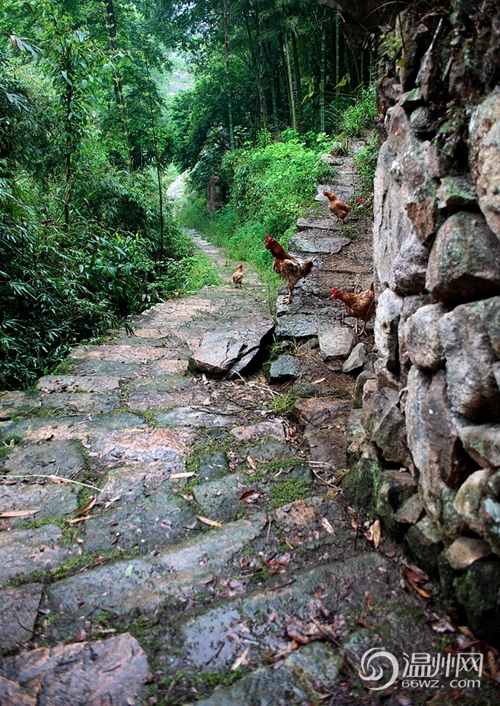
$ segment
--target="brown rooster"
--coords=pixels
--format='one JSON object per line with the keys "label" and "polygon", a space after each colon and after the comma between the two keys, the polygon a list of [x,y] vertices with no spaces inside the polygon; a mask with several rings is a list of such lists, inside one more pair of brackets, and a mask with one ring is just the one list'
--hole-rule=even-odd
{"label": "brown rooster", "polygon": [[232,280],[233,284],[236,288],[241,288],[243,279],[243,263],[240,263],[237,268],[237,269],[232,276]]}
{"label": "brown rooster", "polygon": [[345,219],[351,210],[352,207],[350,205],[346,204],[336,197],[336,195],[329,191],[326,190],[322,192],[328,199],[329,202],[328,207],[331,213],[337,217],[343,223]]}
{"label": "brown rooster", "polygon": [[374,297],[374,288],[372,283],[369,289],[363,291],[357,294],[347,292],[334,288],[332,292],[332,297],[337,300],[341,300],[345,305],[347,315],[356,318],[356,335],[358,332],[358,323],[359,319],[364,320],[364,325],[360,335],[366,332],[366,324],[374,314],[376,303]]}
{"label": "brown rooster", "polygon": [[298,281],[306,276],[311,270],[313,265],[313,261],[301,261],[286,253],[282,246],[268,234],[266,234],[265,247],[270,250],[274,258],[273,267],[274,271],[281,275],[286,281],[289,293],[288,298],[283,302],[287,304],[291,303],[293,290]]}

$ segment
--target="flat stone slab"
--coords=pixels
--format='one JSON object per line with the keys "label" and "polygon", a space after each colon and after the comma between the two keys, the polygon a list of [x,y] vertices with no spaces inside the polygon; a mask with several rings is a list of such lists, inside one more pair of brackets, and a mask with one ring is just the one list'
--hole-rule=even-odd
{"label": "flat stone slab", "polygon": [[118,410],[123,404],[121,397],[117,394],[79,393],[60,393],[56,392],[47,395],[43,395],[40,401],[39,408],[53,414],[57,413],[63,415],[104,414],[111,413]]}
{"label": "flat stone slab", "polygon": [[59,527],[55,525],[46,525],[37,529],[21,530],[14,530],[7,532],[0,532],[0,565],[2,569],[0,577],[0,585],[4,586],[13,579],[29,577],[32,573],[47,571],[56,567],[71,557],[76,555],[73,551],[73,547],[62,540],[62,533]]}
{"label": "flat stone slab", "polygon": [[341,326],[337,326],[330,324],[323,324],[318,331],[318,337],[321,356],[326,361],[340,362],[346,359],[350,353],[354,343],[354,336],[345,328]]}
{"label": "flat stone slab", "polygon": [[[118,363],[145,363],[151,360],[156,360],[167,356],[167,350],[164,346],[139,345],[104,345],[100,346],[86,346],[84,357],[92,359],[107,361]],[[75,349],[70,357],[81,357],[80,352]]]}
{"label": "flat stone slab", "polygon": [[28,438],[31,442],[44,441],[53,441],[75,439],[85,440],[92,435],[99,435],[119,430],[137,429],[146,426],[143,418],[127,412],[90,416],[58,417],[43,419],[34,417],[17,421],[0,422],[0,429],[4,436],[13,434]]}
{"label": "flat stone slab", "polygon": [[297,229],[298,231],[302,231],[312,229],[317,229],[326,231],[330,231],[335,229],[336,223],[336,218],[332,217],[318,218],[310,217],[312,218],[299,218],[296,223]]}
{"label": "flat stone slab", "polygon": [[89,376],[93,376],[102,375],[112,377],[119,377],[120,380],[127,380],[132,379],[142,374],[142,366],[138,363],[122,363],[104,360],[89,358],[85,359],[73,359],[74,371],[76,375]]}
{"label": "flat stone slab", "polygon": [[55,583],[47,587],[46,605],[52,612],[68,614],[75,617],[81,614],[87,614],[96,610],[108,610],[117,614],[127,614],[137,609],[144,614],[151,614],[164,603],[167,597],[179,597],[205,585],[213,576],[213,572],[227,565],[233,555],[260,534],[267,521],[266,515],[260,514],[248,519],[242,519],[186,541],[171,549],[163,550],[154,556],[120,561],[90,570]]}
{"label": "flat stone slab", "polygon": [[230,432],[238,441],[248,441],[256,439],[271,438],[277,439],[279,441],[284,441],[285,437],[283,423],[281,420],[275,420],[273,421],[266,421],[254,425],[234,427]]}
{"label": "flat stone slab", "polygon": [[318,230],[303,230],[292,238],[289,244],[291,250],[298,253],[316,254],[323,254],[332,255],[338,253],[351,242],[348,238],[325,237],[324,232],[322,236],[317,235]]}
{"label": "flat stone slab", "polygon": [[187,372],[188,368],[188,359],[161,359],[150,363],[149,366],[154,375],[172,375]]}
{"label": "flat stone slab", "polygon": [[233,518],[240,503],[240,498],[246,487],[242,477],[235,475],[230,476],[212,481],[203,483],[193,488],[193,494],[197,502],[200,506],[202,510],[201,514],[211,519],[218,521],[228,520]]}
{"label": "flat stone slab", "polygon": [[119,390],[120,386],[120,378],[101,375],[89,376],[63,375],[59,376],[56,375],[52,376],[44,376],[38,380],[37,388],[45,392],[85,392],[89,393],[96,392],[100,393]]}
{"label": "flat stone slab", "polygon": [[[5,650],[14,648],[31,639],[34,629],[42,594],[43,585],[39,583],[28,584],[15,588],[7,588],[0,591],[0,647]],[[0,687],[0,700],[2,691]]]}
{"label": "flat stone slab", "polygon": [[116,467],[109,471],[106,478],[106,482],[99,496],[99,502],[103,505],[120,501],[135,503],[155,493],[166,495],[170,494],[178,481],[174,479],[170,480],[171,476],[185,472],[185,460],[181,457],[177,457],[169,461],[149,462],[137,463]]}
{"label": "flat stone slab", "polygon": [[35,474],[40,475],[55,475],[67,478],[74,478],[79,471],[85,467],[85,457],[83,449],[79,441],[75,440],[63,440],[61,441],[53,441],[20,447],[16,447],[9,455],[5,462],[5,469],[17,475]]}
{"label": "flat stone slab", "polygon": [[90,553],[111,551],[117,549],[128,551],[137,550],[143,552],[164,548],[182,540],[189,531],[186,527],[196,521],[193,510],[184,499],[158,493],[149,497],[138,498],[136,502],[132,502],[125,496],[111,505],[108,509],[103,509],[96,517],[85,522],[85,534],[83,546]]}
{"label": "flat stone slab", "polygon": [[225,427],[236,423],[236,417],[228,414],[221,414],[214,411],[213,413],[190,407],[181,407],[169,412],[161,412],[156,414],[156,419],[159,425],[163,427],[174,427],[178,426],[185,427]]}
{"label": "flat stone slab", "polygon": [[325,318],[317,315],[303,314],[299,313],[297,314],[284,314],[278,317],[275,333],[276,337],[281,338],[286,338],[290,337],[301,338],[316,336],[321,325],[324,325]]}
{"label": "flat stone slab", "polygon": [[192,442],[192,437],[188,432],[179,430],[174,433],[167,429],[131,429],[122,431],[111,432],[92,439],[90,455],[97,458],[99,462],[110,466],[114,466],[125,463],[131,463],[154,462],[158,461],[171,462],[186,454]]}
{"label": "flat stone slab", "polygon": [[75,490],[77,486],[65,484],[56,484],[38,479],[34,479],[28,485],[21,480],[17,481],[15,485],[11,484],[0,483],[0,514],[12,511],[27,511],[32,510],[33,514],[24,517],[10,518],[2,520],[9,528],[18,526],[27,520],[51,520],[64,517],[78,508],[78,502]]}
{"label": "flat stone slab", "polygon": [[352,403],[346,400],[322,397],[324,398],[310,398],[300,399],[294,404],[293,411],[302,423],[306,423],[318,426],[330,419],[338,417],[349,413],[352,407]]}
{"label": "flat stone slab", "polygon": [[[139,706],[145,685],[151,674],[146,655],[136,639],[127,632],[106,640],[57,645],[53,648],[39,648],[5,660],[2,670],[4,677],[17,686],[19,694],[33,699],[31,703],[45,703],[51,706],[83,706],[112,704],[116,706]],[[0,704],[29,704],[31,701],[6,701],[9,686],[0,684]]]}
{"label": "flat stone slab", "polygon": [[[278,591],[269,590],[253,591],[212,606],[186,612],[173,623],[182,638],[185,659],[197,668],[220,669],[231,665],[246,644],[254,645],[254,655],[260,657],[265,650],[270,648],[274,651],[280,646],[285,623],[289,617],[298,613],[304,605],[306,595],[312,601],[318,585],[329,586],[345,583],[358,585],[352,591],[352,600],[356,599],[356,591],[363,596],[369,581],[380,576],[379,567],[386,568],[387,560],[379,555],[365,554],[340,562],[334,562],[310,569],[294,575],[294,582]],[[384,595],[384,586],[371,583],[370,588],[375,598]],[[269,615],[274,612],[277,618],[273,621],[269,621]],[[245,644],[245,638],[251,642]]]}
{"label": "flat stone slab", "polygon": [[[196,702],[196,706],[260,706],[271,704],[313,703],[318,694],[317,688],[320,684],[328,688],[334,683],[342,664],[342,657],[329,645],[322,643],[312,643],[301,647],[301,649],[287,657],[284,662],[278,669],[271,667],[262,667],[247,675],[229,688],[218,689],[208,698]],[[239,650],[243,653],[243,645]]]}

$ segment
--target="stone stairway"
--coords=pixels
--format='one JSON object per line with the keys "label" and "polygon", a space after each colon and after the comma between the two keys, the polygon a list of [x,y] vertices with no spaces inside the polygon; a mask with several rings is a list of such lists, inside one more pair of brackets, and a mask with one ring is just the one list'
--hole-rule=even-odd
{"label": "stone stairway", "polygon": [[[346,427],[351,408],[352,379],[336,370],[313,348],[296,349],[303,373],[293,389],[302,394],[290,413],[279,409],[287,390],[269,386],[262,375],[245,376],[274,327],[260,282],[248,266],[241,291],[227,284],[236,266],[195,233],[198,244],[213,260],[224,284],[155,306],[132,320],[133,337],[120,330],[105,344],[77,346],[66,361],[64,373],[43,377],[34,392],[3,394],[0,398],[0,437],[3,441],[0,492],[0,706],[177,705],[195,703],[213,706],[285,706],[313,704],[380,703],[378,693],[368,690],[357,671],[364,651],[384,646],[402,660],[403,652],[439,652],[445,645],[426,623],[434,610],[403,579],[405,556],[385,538],[373,540],[373,531],[343,501],[339,483],[346,466]],[[384,704],[416,704],[435,695],[431,688],[412,691],[399,683],[384,692]],[[321,249],[324,238],[338,239],[347,225],[321,236],[316,226],[298,233],[295,246]],[[333,314],[325,300],[320,308],[328,322]],[[339,254],[351,246],[341,242]],[[303,297],[318,297],[305,289]]]}

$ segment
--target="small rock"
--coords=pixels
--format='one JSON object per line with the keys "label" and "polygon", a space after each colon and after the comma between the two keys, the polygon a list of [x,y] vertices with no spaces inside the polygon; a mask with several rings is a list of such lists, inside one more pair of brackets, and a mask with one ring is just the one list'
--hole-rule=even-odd
{"label": "small rock", "polygon": [[467,452],[484,468],[500,466],[500,424],[492,425],[466,426],[459,430],[459,436]]}
{"label": "small rock", "polygon": [[455,304],[493,296],[500,293],[500,241],[490,229],[482,215],[462,211],[451,216],[439,230],[430,254],[426,282],[426,287],[434,299],[446,303]]}
{"label": "small rock", "polygon": [[413,525],[417,523],[422,517],[425,511],[421,500],[417,492],[403,503],[394,515],[394,519],[398,522]]}
{"label": "small rock", "polygon": [[270,379],[270,382],[275,383],[285,382],[291,379],[295,379],[301,376],[301,370],[300,363],[297,358],[291,355],[282,355],[271,363],[269,375]]}
{"label": "small rock", "polygon": [[354,342],[354,337],[347,329],[341,326],[335,326],[331,324],[322,324],[319,329],[318,335],[320,351],[322,358],[326,361],[339,362],[348,357],[353,346]]}
{"label": "small rock", "polygon": [[343,372],[347,373],[355,371],[363,367],[366,360],[366,354],[365,349],[363,343],[358,343],[353,349],[349,357],[345,362],[342,368]]}
{"label": "small rock", "polygon": [[409,547],[412,553],[416,558],[419,566],[425,571],[430,574],[435,574],[437,570],[437,560],[439,555],[443,549],[443,543],[439,532],[436,526],[428,516],[426,516],[410,528],[405,536],[405,540]]}
{"label": "small rock", "polygon": [[445,550],[444,555],[453,569],[458,570],[462,570],[466,569],[475,562],[486,557],[491,554],[491,550],[487,542],[483,540],[466,537],[461,537],[457,539]]}
{"label": "small rock", "polygon": [[484,523],[480,517],[480,508],[481,502],[488,492],[488,481],[492,473],[492,469],[485,469],[472,473],[459,489],[455,497],[454,506],[457,512],[472,530],[484,537],[485,531]]}

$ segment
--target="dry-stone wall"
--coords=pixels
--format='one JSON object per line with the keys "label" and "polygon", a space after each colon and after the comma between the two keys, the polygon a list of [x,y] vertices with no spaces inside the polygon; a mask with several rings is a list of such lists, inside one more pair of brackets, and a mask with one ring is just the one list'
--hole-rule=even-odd
{"label": "dry-stone wall", "polygon": [[358,467],[346,481],[345,491],[352,501],[370,504],[385,522],[388,531],[406,541],[422,566],[440,579],[443,596],[456,617],[464,618],[480,636],[496,644],[500,643],[500,94],[500,3],[480,0],[456,0],[435,5],[412,3],[395,19],[393,45],[402,49],[394,62],[388,54],[378,96],[383,132],[374,189],[374,275],[379,297],[375,331],[377,357],[371,381],[364,386],[362,417],[365,437],[351,446]]}

